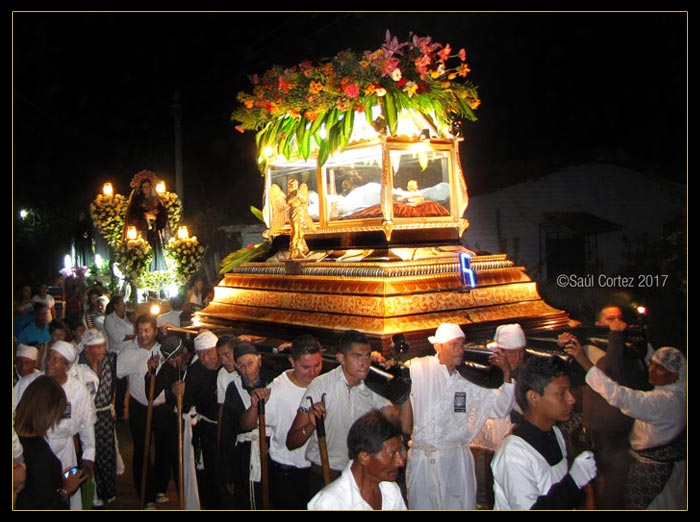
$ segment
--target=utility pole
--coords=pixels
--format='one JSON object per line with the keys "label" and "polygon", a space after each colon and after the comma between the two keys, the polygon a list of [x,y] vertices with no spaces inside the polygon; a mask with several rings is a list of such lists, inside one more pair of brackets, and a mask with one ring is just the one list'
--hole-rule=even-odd
{"label": "utility pole", "polygon": [[183,154],[182,123],[182,110],[181,106],[180,93],[176,90],[172,97],[172,110],[174,130],[175,146],[175,190],[184,206],[185,195],[184,192]]}

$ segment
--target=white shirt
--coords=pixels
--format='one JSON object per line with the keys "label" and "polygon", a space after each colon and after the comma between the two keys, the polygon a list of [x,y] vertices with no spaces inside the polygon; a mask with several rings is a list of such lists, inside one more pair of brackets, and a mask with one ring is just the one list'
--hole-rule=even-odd
{"label": "white shirt", "polygon": [[237,371],[228,372],[223,365],[219,370],[217,377],[217,404],[223,404],[225,400],[226,392],[228,386],[233,380],[238,379],[240,380],[240,377]]}
{"label": "white shirt", "polygon": [[[308,510],[369,510],[373,509],[363,498],[351,470],[352,460],[350,460],[339,477],[321,490],[310,500],[307,506]],[[394,482],[383,481],[379,483],[382,499],[382,510],[407,510],[399,486]]]}
{"label": "white shirt", "polygon": [[505,383],[498,389],[482,388],[465,379],[456,371],[449,373],[446,366],[441,364],[437,355],[410,359],[406,364],[410,368],[412,383],[411,400],[414,420],[412,448],[408,455],[407,478],[408,502],[410,509],[476,509],[476,481],[472,455],[468,445],[479,432],[488,418],[498,418],[506,416],[513,407],[514,391],[513,383]]}
{"label": "white shirt", "polygon": [[[147,350],[139,347],[134,340],[132,343],[132,348],[125,349],[118,357],[117,362],[117,378],[128,377],[128,387],[131,397],[144,406],[148,406],[148,399],[147,392],[145,388],[145,375],[148,371],[148,361],[153,354],[158,354],[161,358],[163,357],[160,351],[160,344],[156,343],[153,347]],[[165,402],[165,392],[161,391],[159,395],[154,398],[153,405],[157,406]]]}
{"label": "white shirt", "polygon": [[113,312],[104,319],[104,330],[107,336],[108,346],[111,352],[119,353],[126,349],[133,347],[133,339],[125,340],[125,336],[134,336],[135,332],[134,325],[126,317],[122,318],[117,315],[116,312]]}
{"label": "white shirt", "polygon": [[294,450],[289,450],[286,445],[286,438],[298,411],[298,406],[306,394],[306,388],[297,386],[289,377],[289,371],[285,371],[272,381],[269,387],[271,391],[269,399],[265,407],[266,414],[265,419],[266,425],[272,428],[272,435],[269,452],[271,458],[278,463],[299,468],[310,468],[310,462],[305,458],[308,441],[302,446]]}
{"label": "white shirt", "polygon": [[631,389],[620,385],[608,377],[598,367],[592,367],[586,375],[586,383],[609,403],[618,408],[625,414],[635,419],[629,438],[631,447],[637,450],[655,447],[669,442],[679,433],[686,423],[686,391],[684,386],[678,382],[663,386],[658,386],[650,391],[643,391]]}
{"label": "white shirt", "polygon": [[491,463],[494,479],[494,495],[495,499],[494,510],[528,510],[534,505],[538,497],[546,495],[552,486],[560,482],[568,472],[566,445],[560,430],[555,425],[553,429],[563,456],[562,460],[552,467],[541,454],[523,439],[514,435],[508,436],[496,453]]}
{"label": "white shirt", "polygon": [[55,306],[55,301],[54,297],[50,294],[49,294],[44,298],[42,298],[38,293],[31,298],[32,303],[44,303],[50,309]]}
{"label": "white shirt", "polygon": [[181,327],[180,316],[183,310],[172,310],[168,312],[160,315],[156,319],[158,326],[168,323],[176,327]]}
{"label": "white shirt", "polygon": [[[389,401],[371,390],[362,382],[358,385],[350,388],[345,376],[341,365],[334,369],[316,378],[311,382],[298,406],[305,409],[309,408],[310,404],[306,397],[312,397],[314,403],[320,402],[325,392],[326,415],[324,421],[326,433],[326,439],[330,468],[337,470],[342,470],[348,462],[347,437],[350,428],[356,419],[373,409],[380,409],[392,405]],[[321,460],[315,431],[307,447],[306,456],[309,461],[320,466]]]}

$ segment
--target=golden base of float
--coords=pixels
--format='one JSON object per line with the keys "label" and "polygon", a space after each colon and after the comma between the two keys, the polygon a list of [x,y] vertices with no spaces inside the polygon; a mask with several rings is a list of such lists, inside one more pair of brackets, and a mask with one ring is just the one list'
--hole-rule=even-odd
{"label": "golden base of float", "polygon": [[[422,353],[432,350],[427,339],[442,322],[458,323],[466,331],[468,341],[482,341],[491,338],[497,325],[518,321],[528,333],[566,326],[567,314],[546,304],[539,295],[535,282],[503,255],[476,256],[461,246],[446,246],[373,250],[349,250],[312,253],[306,260],[246,263],[224,277],[215,290],[215,298],[209,306],[197,314],[201,325],[213,328],[229,328],[238,333],[245,333],[289,341],[299,334],[313,334],[326,346],[333,347],[344,330],[355,329],[367,334],[374,349],[388,349],[394,334],[403,333],[410,344],[412,353]],[[460,253],[468,255],[476,283],[472,288],[463,282]]]}

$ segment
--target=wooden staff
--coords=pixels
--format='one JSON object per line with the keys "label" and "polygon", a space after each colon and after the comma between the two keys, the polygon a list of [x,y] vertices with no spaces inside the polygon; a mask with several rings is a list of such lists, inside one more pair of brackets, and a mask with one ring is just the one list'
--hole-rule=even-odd
{"label": "wooden staff", "polygon": [[[330,466],[326,441],[325,426],[323,418],[316,418],[316,431],[322,467],[322,472],[325,485],[328,485],[331,481]],[[313,407],[313,399],[309,396],[307,398]],[[321,402],[324,402],[325,398],[325,393],[321,397]]]}
{"label": "wooden staff", "polygon": [[151,436],[151,432],[153,405],[155,386],[155,369],[151,367],[150,371],[151,375],[150,379],[148,401],[147,413],[145,431],[144,450],[141,480],[141,487],[140,498],[141,510],[145,507],[147,483]]}
{"label": "wooden staff", "polygon": [[265,400],[260,398],[258,402],[258,421],[261,469],[261,489],[263,510],[270,510],[269,487],[269,480],[267,454],[267,446],[265,424]]}
{"label": "wooden staff", "polygon": [[587,510],[596,510],[597,508],[596,498],[594,486],[592,481],[584,486],[585,498],[585,504]]}
{"label": "wooden staff", "polygon": [[178,489],[179,507],[181,510],[185,510],[184,487],[184,461],[183,426],[183,421],[182,417],[183,413],[183,396],[181,393],[176,396],[177,408],[178,446]]}

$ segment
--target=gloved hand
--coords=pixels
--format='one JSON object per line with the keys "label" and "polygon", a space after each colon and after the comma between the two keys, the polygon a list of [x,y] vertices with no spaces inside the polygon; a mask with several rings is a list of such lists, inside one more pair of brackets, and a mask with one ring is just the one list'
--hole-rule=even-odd
{"label": "gloved hand", "polygon": [[590,451],[583,451],[576,457],[571,466],[569,473],[576,484],[580,488],[582,488],[596,476],[597,470],[596,464],[593,453]]}

